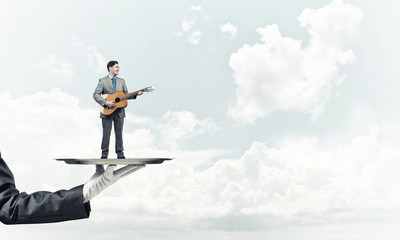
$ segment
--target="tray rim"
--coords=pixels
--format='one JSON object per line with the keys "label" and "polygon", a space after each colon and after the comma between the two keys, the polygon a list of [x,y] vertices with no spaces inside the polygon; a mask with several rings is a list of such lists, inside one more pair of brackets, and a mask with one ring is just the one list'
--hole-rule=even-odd
{"label": "tray rim", "polygon": [[173,158],[128,158],[122,159],[110,158],[106,159],[92,158],[56,158],[55,160],[59,161],[63,161],[67,164],[81,164],[85,165],[96,164],[106,164],[127,165],[134,165],[153,164],[160,164],[164,162],[165,161],[173,160]]}

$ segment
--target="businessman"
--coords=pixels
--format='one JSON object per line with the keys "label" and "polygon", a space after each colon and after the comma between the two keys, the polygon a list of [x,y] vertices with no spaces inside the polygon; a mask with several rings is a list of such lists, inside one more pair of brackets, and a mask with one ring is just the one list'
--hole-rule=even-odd
{"label": "businessman", "polygon": [[[101,154],[101,158],[104,159],[108,158],[110,137],[112,127],[112,123],[114,123],[115,141],[116,139],[115,148],[117,158],[121,159],[125,158],[123,150],[123,139],[122,135],[125,113],[125,108],[119,108],[111,114],[107,116],[100,112],[100,117],[102,121],[103,134],[101,146],[102,153]],[[124,79],[118,77],[119,72],[120,68],[117,61],[110,61],[107,65],[108,74],[106,77],[99,79],[99,82],[93,94],[93,97],[97,103],[104,107],[108,107],[111,108],[115,106],[114,102],[105,100],[101,95],[104,94],[112,94],[117,91],[121,91],[127,94],[128,90]],[[130,98],[132,99],[136,99],[137,95],[141,95],[144,93],[140,91],[135,95]]]}
{"label": "businessman", "polygon": [[49,223],[88,218],[91,210],[90,205],[90,200],[106,188],[114,183],[119,179],[130,174],[139,169],[144,167],[144,165],[128,165],[115,171],[115,165],[108,166],[107,169],[102,171],[98,169],[88,182],[82,185],[77,186],[69,190],[61,190],[54,192],[41,191],[28,194],[24,192],[20,192],[16,187],[14,177],[11,171],[2,157],[0,152],[0,221],[5,224],[21,224],[44,223]]}

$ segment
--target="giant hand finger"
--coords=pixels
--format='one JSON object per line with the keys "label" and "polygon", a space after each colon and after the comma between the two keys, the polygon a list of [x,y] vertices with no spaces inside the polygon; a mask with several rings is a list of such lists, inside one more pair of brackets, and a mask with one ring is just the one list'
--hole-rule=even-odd
{"label": "giant hand finger", "polygon": [[89,180],[91,180],[97,178],[104,173],[105,170],[104,169],[103,165],[96,165],[95,168],[95,172]]}
{"label": "giant hand finger", "polygon": [[114,175],[118,177],[119,178],[123,177],[130,174],[131,173],[135,171],[144,167],[146,166],[144,165],[128,165],[126,166],[121,168],[115,171],[114,170]]}
{"label": "giant hand finger", "polygon": [[124,173],[119,177],[121,178],[131,174],[132,173],[138,170],[146,167],[146,165],[142,164],[144,165],[136,165],[136,168],[131,169],[131,170]]}
{"label": "giant hand finger", "polygon": [[114,175],[115,169],[117,166],[115,164],[111,164],[110,166],[109,164],[102,176],[106,179],[111,182],[115,182],[118,178]]}

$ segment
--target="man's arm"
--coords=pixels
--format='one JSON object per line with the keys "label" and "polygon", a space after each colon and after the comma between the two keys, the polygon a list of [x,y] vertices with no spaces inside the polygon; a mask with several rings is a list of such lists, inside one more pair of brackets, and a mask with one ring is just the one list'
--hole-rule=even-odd
{"label": "man's arm", "polygon": [[5,224],[15,224],[38,223],[48,223],[88,218],[90,214],[90,202],[83,203],[83,185],[78,186],[69,190],[61,190],[53,193],[45,191],[41,191],[30,194],[18,191],[15,186],[14,176],[3,159],[2,159],[0,153],[0,221]]}
{"label": "man's arm", "polygon": [[[127,87],[124,79],[121,79],[123,83],[123,90],[122,91],[126,94],[124,95],[128,94],[128,88]],[[136,99],[137,97],[137,95],[134,95],[128,98],[129,99]]]}
{"label": "man's arm", "polygon": [[105,106],[107,102],[101,95],[102,94],[103,94],[104,85],[103,84],[102,79],[100,79],[98,84],[93,94],[93,97],[96,102],[102,106]]}
{"label": "man's arm", "polygon": [[90,200],[108,187],[113,184],[121,178],[126,176],[140,169],[145,167],[145,165],[129,165],[116,169],[116,165],[109,165],[106,170],[102,167],[83,185],[78,186],[69,190],[60,190],[54,193],[45,191],[40,191],[30,194],[23,192],[19,192],[16,188],[13,174],[5,162],[2,158],[0,152],[0,221],[5,224],[21,224],[44,223],[49,223],[87,218],[90,216]]}

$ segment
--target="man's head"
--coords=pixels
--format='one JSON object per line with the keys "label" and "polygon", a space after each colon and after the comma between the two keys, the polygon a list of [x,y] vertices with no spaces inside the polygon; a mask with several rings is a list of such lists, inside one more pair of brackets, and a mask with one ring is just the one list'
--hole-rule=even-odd
{"label": "man's head", "polygon": [[114,76],[118,75],[119,71],[119,66],[117,61],[110,61],[107,65],[107,69],[109,73],[109,75]]}

